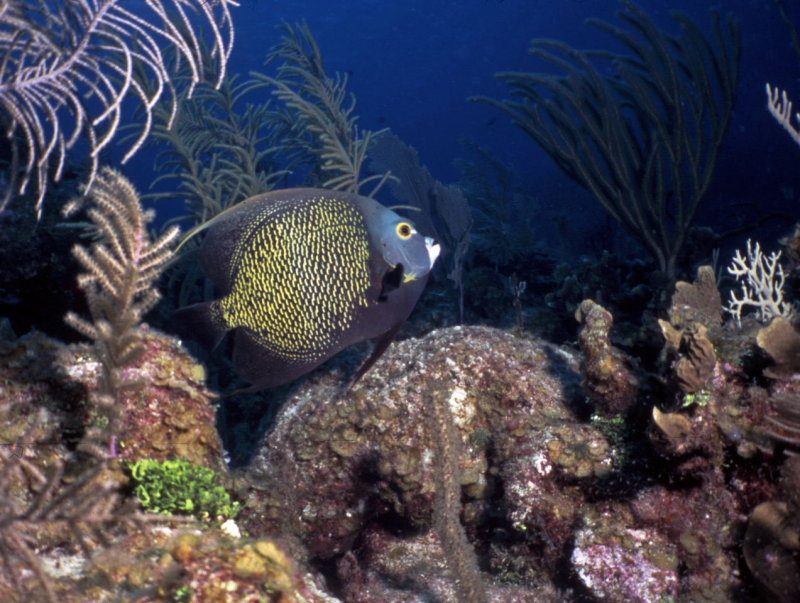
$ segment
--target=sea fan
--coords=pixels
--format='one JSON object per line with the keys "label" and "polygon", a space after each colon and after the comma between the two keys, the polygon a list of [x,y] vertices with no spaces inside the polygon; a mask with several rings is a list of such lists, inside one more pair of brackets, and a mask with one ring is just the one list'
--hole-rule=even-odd
{"label": "sea fan", "polygon": [[[26,193],[34,179],[37,214],[41,212],[51,168],[53,181],[57,181],[63,172],[67,154],[84,135],[88,141],[90,165],[88,185],[92,184],[97,172],[99,154],[113,138],[121,121],[123,100],[134,97],[144,111],[145,119],[141,132],[128,149],[123,162],[138,150],[150,132],[153,106],[166,94],[170,99],[172,117],[175,113],[178,94],[170,77],[166,48],[173,48],[176,62],[185,60],[191,71],[187,92],[189,96],[204,72],[202,42],[195,28],[200,21],[209,28],[213,42],[212,58],[220,63],[218,83],[222,81],[234,36],[229,10],[234,0],[143,0],[134,13],[130,0],[0,0],[0,120],[10,143],[7,186],[0,193],[0,212],[14,195]],[[156,86],[144,86],[143,81],[154,82]]]}

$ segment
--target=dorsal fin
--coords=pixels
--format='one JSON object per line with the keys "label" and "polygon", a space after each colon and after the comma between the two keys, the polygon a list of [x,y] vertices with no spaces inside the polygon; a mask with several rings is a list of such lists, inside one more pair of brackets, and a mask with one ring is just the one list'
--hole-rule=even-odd
{"label": "dorsal fin", "polygon": [[230,206],[203,223],[197,225],[188,231],[176,248],[175,253],[177,254],[184,245],[191,239],[199,233],[211,227],[229,214],[241,209],[243,205],[255,198],[251,198]]}

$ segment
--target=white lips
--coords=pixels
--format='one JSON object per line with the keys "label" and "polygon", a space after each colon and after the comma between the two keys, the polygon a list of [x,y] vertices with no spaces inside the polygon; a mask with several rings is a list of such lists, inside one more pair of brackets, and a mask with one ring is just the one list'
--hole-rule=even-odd
{"label": "white lips", "polygon": [[435,242],[433,238],[429,237],[425,237],[425,244],[429,255],[430,267],[432,268],[441,251],[441,246]]}

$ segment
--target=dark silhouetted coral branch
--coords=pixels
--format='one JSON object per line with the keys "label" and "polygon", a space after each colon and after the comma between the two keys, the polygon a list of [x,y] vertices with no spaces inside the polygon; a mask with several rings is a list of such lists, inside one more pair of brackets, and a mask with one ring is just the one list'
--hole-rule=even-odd
{"label": "dark silhouetted coral branch", "polygon": [[[141,133],[130,146],[123,162],[138,150],[151,130],[153,105],[166,94],[170,96],[173,116],[177,106],[177,94],[163,48],[164,43],[173,49],[179,62],[188,64],[191,75],[187,91],[189,95],[205,73],[199,35],[193,29],[193,12],[210,29],[213,42],[212,56],[220,64],[219,75],[223,77],[233,41],[233,28],[229,11],[233,0],[145,0],[136,7],[123,0],[8,0],[0,5],[0,117],[11,147],[11,159],[8,171],[10,184],[0,200],[1,210],[14,195],[28,192],[31,180],[35,180],[38,213],[41,209],[50,175],[57,181],[62,174],[68,153],[84,135],[88,140],[90,164],[89,186],[97,174],[99,154],[114,137],[122,118],[122,104],[127,97],[134,97],[143,109],[146,117]],[[157,86],[145,86],[147,80],[156,82]]]}
{"label": "dark silhouetted coral branch", "polygon": [[[84,555],[89,556],[97,543],[107,544],[104,532],[111,524],[140,527],[154,517],[135,511],[131,505],[121,505],[117,483],[108,479],[107,459],[90,459],[75,477],[65,477],[66,462],[60,458],[53,461],[43,461],[32,456],[41,443],[36,440],[36,428],[45,420],[41,414],[14,447],[0,445],[0,561],[0,598],[8,595],[8,585],[18,595],[24,595],[26,600],[58,601],[56,587],[44,567],[37,549],[41,544],[41,534],[62,534],[65,541],[71,541],[80,547]],[[38,583],[41,593],[37,593],[31,577]]]}
{"label": "dark silhouetted coral branch", "polygon": [[730,121],[738,78],[740,35],[738,23],[730,16],[722,19],[714,12],[710,37],[687,17],[677,13],[671,15],[682,31],[677,37],[666,34],[633,2],[625,2],[626,10],[617,15],[629,27],[625,30],[593,18],[589,23],[612,36],[630,52],[626,54],[577,50],[560,41],[534,38],[530,53],[562,70],[564,75],[504,72],[495,75],[510,87],[512,98],[500,101],[483,97],[475,98],[502,110],[547,152],[565,174],[593,193],[602,206],[652,253],[664,273],[674,279],[677,258],[713,174],[719,148]]}
{"label": "dark silhouetted coral branch", "polygon": [[426,396],[426,409],[428,413],[427,429],[434,446],[434,462],[436,485],[434,508],[434,526],[442,546],[458,600],[471,603],[483,603],[488,601],[486,587],[481,576],[476,555],[460,521],[461,511],[461,451],[460,438],[450,408],[452,394],[444,381],[435,381]]}

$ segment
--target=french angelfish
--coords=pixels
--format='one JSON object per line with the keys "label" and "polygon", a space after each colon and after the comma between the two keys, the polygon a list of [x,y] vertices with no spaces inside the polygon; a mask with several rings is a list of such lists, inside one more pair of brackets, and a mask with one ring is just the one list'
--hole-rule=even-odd
{"label": "french angelfish", "polygon": [[237,372],[252,384],[248,392],[276,386],[301,377],[352,343],[375,339],[373,351],[355,375],[354,384],[383,353],[416,304],[440,250],[439,244],[417,232],[411,223],[370,198],[351,193],[305,188],[273,191],[257,195],[229,209],[210,221],[198,255],[201,267],[221,291],[221,298],[181,308],[174,314],[176,331],[214,349],[228,331],[234,331],[233,359]]}

